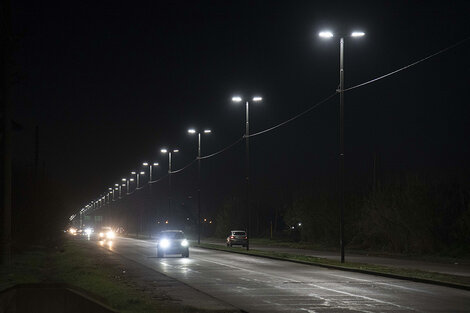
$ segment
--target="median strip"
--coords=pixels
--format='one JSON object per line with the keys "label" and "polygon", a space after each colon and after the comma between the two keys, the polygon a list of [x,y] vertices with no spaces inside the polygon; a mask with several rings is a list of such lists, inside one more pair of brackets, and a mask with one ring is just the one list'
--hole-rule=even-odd
{"label": "median strip", "polygon": [[269,251],[264,251],[253,249],[247,250],[240,248],[230,248],[214,244],[204,243],[194,246],[202,248],[249,255],[284,261],[288,261],[302,264],[319,266],[327,268],[374,275],[431,284],[466,290],[470,290],[470,278],[468,277],[410,269],[397,268],[371,264],[348,262],[342,263],[338,261],[328,259],[281,252]]}

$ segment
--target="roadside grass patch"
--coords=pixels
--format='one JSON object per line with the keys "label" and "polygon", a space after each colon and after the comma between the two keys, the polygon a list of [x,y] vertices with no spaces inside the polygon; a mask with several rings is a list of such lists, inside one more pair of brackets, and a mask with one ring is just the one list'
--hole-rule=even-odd
{"label": "roadside grass patch", "polygon": [[138,313],[159,312],[172,313],[219,312],[215,310],[204,310],[178,304],[164,294],[156,292],[152,289],[147,289],[138,286],[134,280],[127,275],[126,270],[120,262],[108,257],[109,251],[92,246],[87,243],[75,238],[67,238],[62,243],[60,249],[43,246],[37,246],[23,250],[25,252],[14,254],[11,266],[0,266],[0,291],[19,284],[34,283],[64,283],[78,288],[87,293],[98,301],[121,313]]}
{"label": "roadside grass patch", "polygon": [[0,267],[0,291],[18,284],[38,283],[42,281],[43,271],[45,264],[45,258],[46,254],[43,247],[35,247],[35,249],[27,251],[23,253],[13,255],[11,265]]}

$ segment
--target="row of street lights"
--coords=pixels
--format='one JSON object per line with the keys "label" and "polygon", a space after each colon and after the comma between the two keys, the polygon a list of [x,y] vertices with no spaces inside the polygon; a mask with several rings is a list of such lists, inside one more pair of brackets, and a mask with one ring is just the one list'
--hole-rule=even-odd
{"label": "row of street lights", "polygon": [[[365,36],[365,33],[361,31],[354,31],[347,36],[343,34],[339,34],[340,40],[340,82],[337,91],[340,96],[340,111],[339,115],[340,133],[339,165],[340,171],[339,183],[340,195],[340,245],[341,261],[343,264],[345,260],[344,253],[344,161],[345,157],[344,152],[344,65],[343,61],[344,57],[344,37],[348,37],[357,38]],[[237,103],[245,101],[246,112],[245,127],[245,161],[246,171],[245,175],[246,187],[246,211],[247,233],[250,234],[250,175],[249,130],[249,110],[250,102],[257,102],[262,101],[262,97],[256,96],[251,98],[251,100],[246,100],[239,96],[233,96],[232,101]],[[201,161],[201,132],[195,129],[189,129],[188,134],[197,134],[198,142],[198,152],[197,156],[198,164],[198,184],[197,188],[198,194],[198,244],[200,243],[201,189],[200,161]],[[171,213],[171,184],[172,162],[172,153],[178,153],[179,149],[168,149],[164,148],[161,152],[168,155],[169,192],[168,201],[169,210]],[[330,31],[322,31],[318,34],[320,38],[328,39],[335,37],[334,33]],[[114,201],[114,191],[119,188],[119,198],[121,198],[121,187],[126,184],[115,184],[115,188],[109,188],[112,192]],[[131,172],[136,175],[137,183],[136,191],[139,188],[139,181],[140,175],[144,175],[144,172]],[[152,166],[145,162],[143,166],[149,166],[149,183],[152,183]],[[129,194],[129,180],[123,178],[122,180],[127,182],[127,193]],[[212,130],[206,129],[202,132],[204,134],[210,134]],[[245,248],[249,251],[249,240]],[[158,166],[158,163],[153,163],[153,167]],[[109,192],[108,194],[108,203],[109,201]],[[101,197],[99,201],[101,206]],[[79,214],[82,214],[83,208]],[[88,204],[85,208],[89,208]],[[92,201],[92,204],[97,203]]]}

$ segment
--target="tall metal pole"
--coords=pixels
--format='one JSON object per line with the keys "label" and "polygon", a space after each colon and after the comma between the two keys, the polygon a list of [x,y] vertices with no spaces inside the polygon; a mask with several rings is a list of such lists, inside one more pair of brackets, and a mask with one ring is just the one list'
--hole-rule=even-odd
{"label": "tall metal pole", "polygon": [[169,176],[169,185],[168,202],[168,209],[169,207],[168,215],[171,211],[171,154],[172,156],[171,151],[168,151],[169,159],[169,166],[168,170]]}
{"label": "tall metal pole", "polygon": [[140,175],[137,171],[136,176],[136,180],[137,178],[136,185],[136,189],[139,189],[139,181]]}
{"label": "tall metal pole", "polygon": [[149,164],[149,182],[152,182],[152,164]]}
{"label": "tall metal pole", "polygon": [[247,221],[247,241],[246,250],[249,250],[249,236],[251,236],[250,229],[250,175],[250,171],[249,144],[249,101],[246,101],[246,130],[245,134],[246,150],[246,199]]}
{"label": "tall metal pole", "polygon": [[200,244],[201,232],[201,158],[201,134],[199,131],[198,136],[198,245]]}
{"label": "tall metal pole", "polygon": [[126,194],[128,195],[130,192],[130,179],[127,179],[126,182]]}
{"label": "tall metal pole", "polygon": [[340,97],[340,153],[339,157],[340,165],[340,241],[341,259],[341,263],[345,263],[344,246],[344,207],[345,203],[344,194],[344,157],[345,159],[344,150],[344,69],[343,65],[344,45],[344,40],[342,36],[340,39]]}

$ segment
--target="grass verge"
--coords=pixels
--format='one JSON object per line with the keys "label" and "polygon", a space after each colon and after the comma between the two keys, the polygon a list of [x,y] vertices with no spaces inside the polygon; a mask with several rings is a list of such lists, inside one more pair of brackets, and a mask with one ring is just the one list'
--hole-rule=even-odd
{"label": "grass verge", "polygon": [[251,255],[255,256],[300,263],[310,265],[314,265],[329,268],[363,273],[377,275],[386,277],[410,280],[418,282],[428,283],[457,288],[466,290],[470,290],[470,278],[468,277],[410,269],[396,268],[378,265],[348,262],[342,263],[338,261],[322,258],[270,251],[264,251],[252,249],[247,251],[241,248],[230,248],[214,244],[205,243],[201,243],[198,247],[235,253]]}
{"label": "grass verge", "polygon": [[0,291],[17,284],[32,283],[63,283],[77,287],[87,292],[98,301],[119,312],[125,313],[164,312],[172,313],[177,312],[187,313],[204,312],[215,312],[208,310],[202,310],[178,304],[163,294],[158,294],[158,290],[151,292],[144,291],[137,284],[127,277],[121,264],[107,257],[107,251],[103,249],[93,248],[78,240],[67,240],[58,248],[39,246],[26,249],[21,253],[15,254],[11,266],[0,267]]}

